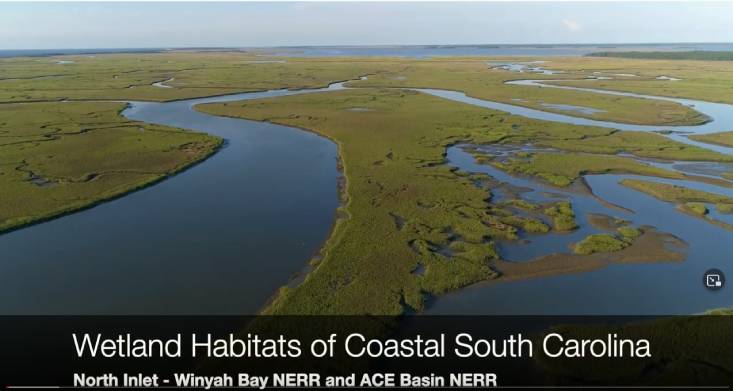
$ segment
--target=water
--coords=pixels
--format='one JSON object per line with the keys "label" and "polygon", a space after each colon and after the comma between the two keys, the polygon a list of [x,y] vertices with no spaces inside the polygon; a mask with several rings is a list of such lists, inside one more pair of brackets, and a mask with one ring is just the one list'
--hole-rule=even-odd
{"label": "water", "polygon": [[589,92],[610,95],[669,101],[691,107],[710,118],[710,122],[700,125],[679,126],[667,125],[639,125],[577,118],[573,120],[566,118],[555,118],[549,120],[573,123],[583,125],[609,127],[621,130],[634,131],[662,131],[671,130],[677,132],[685,132],[701,134],[717,132],[733,129],[733,105],[721,103],[715,103],[691,99],[673,98],[599,89],[565,86],[547,84],[548,80],[518,80],[506,82],[506,84],[522,86],[531,86],[537,88],[553,88]]}
{"label": "water", "polygon": [[[669,125],[637,125],[607,121],[602,121],[561,116],[544,116],[540,113],[525,111],[518,114],[533,118],[591,126],[598,126],[630,131],[647,131],[669,133],[668,137],[680,142],[729,154],[733,154],[733,148],[711,145],[690,140],[686,135],[691,133],[702,134],[724,131],[733,128],[733,105],[696,100],[657,96],[618,91],[581,87],[566,86],[547,83],[555,81],[579,81],[568,79],[524,79],[508,81],[504,84],[537,88],[552,88],[604,94],[609,95],[668,101],[694,108],[709,119],[707,123],[700,125],[681,126]],[[526,63],[503,63],[502,69],[513,72],[522,73],[528,68],[535,73],[551,74],[556,73],[536,65],[530,68],[528,64],[542,64],[542,60]],[[555,105],[543,104],[543,106],[569,111],[575,111],[587,115],[591,115],[603,111],[597,109],[568,105]],[[609,80],[615,77],[636,77],[632,74],[613,74],[614,77],[600,76],[601,72],[592,72],[596,75],[583,80]],[[666,76],[661,76],[656,79],[667,81],[677,81],[682,80]],[[459,100],[464,98],[451,95],[450,99]],[[512,108],[502,107],[506,111],[512,112]],[[472,104],[483,105],[479,102],[473,101]]]}
{"label": "water", "polygon": [[117,48],[113,49],[103,48],[71,49],[26,49],[0,50],[0,57],[70,55],[115,53],[146,53],[163,52],[175,50],[228,51],[240,51],[287,56],[382,56],[419,57],[442,56],[574,56],[603,51],[638,51],[642,50],[661,51],[690,51],[694,50],[713,51],[733,51],[733,43],[665,43],[665,44],[571,44],[564,45],[540,44],[510,45],[506,44],[466,45],[394,45],[360,46],[325,46],[267,47],[248,48],[226,47],[162,48]]}
{"label": "water", "polygon": [[495,69],[501,69],[514,72],[523,73],[533,73],[549,75],[564,73],[563,71],[557,71],[543,68],[537,65],[538,64],[546,63],[546,61],[529,61],[527,62],[489,62],[488,65]]}
{"label": "water", "polygon": [[133,103],[123,114],[130,119],[203,131],[225,138],[228,145],[206,161],[156,185],[90,209],[0,236],[2,259],[0,266],[0,314],[244,314],[257,312],[272,294],[302,268],[327,237],[338,204],[336,159],[337,149],[333,143],[312,133],[272,124],[211,116],[192,110],[193,104],[258,98],[309,92],[276,90],[265,92],[164,103]]}
{"label": "water", "polygon": [[[497,246],[503,259],[519,262],[526,262],[543,255],[554,253],[568,253],[571,244],[593,233],[602,232],[588,224],[587,213],[600,213],[629,220],[636,225],[650,225],[683,239],[689,246],[685,262],[678,263],[618,264],[588,273],[561,275],[508,283],[490,282],[473,286],[438,298],[426,312],[434,314],[685,314],[702,312],[713,308],[733,306],[733,297],[720,292],[710,292],[702,286],[701,277],[708,268],[725,269],[726,260],[721,253],[721,244],[733,240],[733,233],[696,217],[677,212],[672,204],[658,201],[652,197],[621,186],[617,183],[624,178],[648,179],[731,196],[731,189],[695,182],[642,177],[631,175],[587,175],[585,179],[596,195],[612,204],[633,208],[635,214],[609,208],[590,196],[568,192],[564,195],[572,201],[580,229],[568,234],[533,235],[525,238],[529,243],[505,242]],[[507,83],[522,85],[579,90],[589,92],[673,101],[693,107],[713,120],[700,126],[644,126],[586,119],[468,97],[460,92],[430,89],[419,89],[425,93],[452,100],[541,120],[637,131],[659,131],[666,130],[702,134],[733,129],[733,105],[592,89],[539,84],[545,80],[521,80]],[[486,173],[501,181],[518,186],[533,188],[534,192],[522,195],[531,200],[542,201],[536,196],[543,191],[558,191],[528,179],[516,178],[489,166],[475,164],[471,156],[456,146],[448,150],[449,163],[466,171]],[[718,178],[720,173],[727,172],[728,164],[691,162],[646,162],[658,166]],[[679,133],[667,135],[674,140],[727,154],[733,153],[733,148],[696,142]],[[733,217],[718,212],[709,204],[710,217],[731,224]]]}
{"label": "water", "polygon": [[[299,271],[327,237],[337,206],[336,145],[313,134],[278,125],[211,116],[191,110],[194,104],[280,96],[344,88],[339,82],[326,89],[299,91],[277,90],[163,103],[133,102],[123,115],[136,120],[203,131],[228,139],[227,146],[208,160],[154,186],[97,207],[0,236],[3,260],[0,264],[0,313],[232,314],[255,313],[275,291]],[[676,212],[673,206],[617,185],[619,175],[587,176],[588,181],[598,195],[619,205],[633,205],[636,214],[610,209],[590,196],[565,194],[573,203],[581,226],[576,233],[531,236],[529,245],[501,244],[500,251],[510,260],[526,262],[542,254],[567,251],[568,245],[597,230],[588,224],[584,214],[592,212],[627,218],[637,225],[650,224],[685,239],[690,245],[687,262],[617,265],[593,272],[506,283],[481,284],[437,299],[429,313],[552,313],[556,314],[611,313],[639,314],[695,312],[733,304],[723,290],[712,294],[700,286],[701,275],[709,266],[721,268],[721,244],[731,240],[729,232],[697,218]],[[592,120],[467,97],[461,92],[421,89],[424,93],[537,119],[626,130],[666,130],[672,127],[647,127]],[[474,164],[471,156],[453,147],[448,152],[451,163],[468,171],[486,172],[503,181],[536,189],[526,197],[537,200],[546,198],[540,184]],[[680,99],[715,120],[703,126],[673,128],[700,133],[733,129],[733,106]],[[457,50],[453,48],[401,48],[403,55],[414,56]],[[678,133],[668,137],[729,154],[732,149],[693,142]],[[555,47],[520,48],[516,50],[551,50]],[[710,214],[730,222],[713,210]],[[635,95],[586,89],[594,92]]]}
{"label": "water", "polygon": [[150,53],[159,52],[165,50],[161,48],[116,48],[112,49],[106,48],[89,48],[85,49],[18,49],[0,50],[0,58],[7,57],[36,57],[62,55],[88,55],[114,53]]}
{"label": "water", "polygon": [[395,45],[373,46],[321,46],[299,47],[285,47],[250,49],[261,51],[265,53],[286,56],[393,56],[420,58],[435,56],[577,56],[602,51],[637,51],[641,50],[664,51],[715,50],[733,50],[733,44],[714,44],[708,43],[686,44],[587,44],[568,45],[538,44],[516,45],[499,44],[475,45]]}
{"label": "water", "polygon": [[[470,172],[484,172],[503,182],[535,189],[524,197],[530,198],[543,191],[562,192],[571,202],[579,222],[579,230],[569,234],[555,233],[525,236],[529,243],[503,243],[498,247],[502,258],[519,262],[526,262],[534,258],[551,253],[569,253],[568,246],[590,234],[604,232],[588,224],[587,213],[600,213],[629,220],[635,226],[650,225],[683,239],[689,246],[685,262],[665,262],[638,264],[618,264],[588,273],[568,274],[505,283],[498,281],[478,284],[437,298],[427,310],[428,314],[543,314],[566,315],[595,314],[639,315],[644,314],[685,314],[702,312],[708,309],[733,306],[733,297],[724,291],[712,292],[702,286],[702,275],[707,269],[715,267],[725,270],[728,260],[721,250],[724,243],[733,242],[733,233],[696,217],[677,212],[672,204],[659,201],[650,196],[621,186],[617,183],[624,178],[647,179],[733,196],[733,190],[696,182],[655,178],[647,178],[635,175],[587,175],[586,180],[597,196],[612,203],[632,208],[634,213],[607,207],[589,195],[566,191],[540,184],[528,179],[513,177],[491,166],[476,164],[472,156],[459,146],[448,149],[449,164]],[[726,220],[730,221],[730,215],[723,215]],[[721,217],[714,210],[713,217]]]}
{"label": "water", "polygon": [[172,86],[165,84],[171,82],[175,80],[175,78],[171,78],[157,82],[152,83],[152,86],[160,88],[173,88]]}
{"label": "water", "polygon": [[[501,111],[529,118],[554,122],[568,123],[578,125],[593,126],[632,131],[661,132],[672,130],[676,132],[684,132],[692,134],[702,134],[718,132],[733,129],[733,105],[707,102],[695,100],[660,97],[585,88],[543,85],[549,88],[575,89],[591,92],[630,96],[673,101],[683,104],[692,105],[698,111],[712,119],[711,121],[701,125],[691,126],[656,126],[636,125],[576,117],[569,114],[560,114],[509,104],[480,99],[471,97],[462,92],[457,91],[434,89],[415,89],[415,90],[435,96],[451,100]],[[686,144],[693,145],[725,154],[733,154],[733,148],[694,141],[679,133],[673,133],[666,136],[672,139]],[[520,84],[525,81],[535,83],[540,82],[535,80],[521,80],[523,81],[508,82],[508,84]]]}

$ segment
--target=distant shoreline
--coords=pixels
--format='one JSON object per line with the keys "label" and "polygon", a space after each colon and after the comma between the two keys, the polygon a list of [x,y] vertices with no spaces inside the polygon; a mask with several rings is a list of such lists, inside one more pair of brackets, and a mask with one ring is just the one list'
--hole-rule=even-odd
{"label": "distant shoreline", "polygon": [[0,58],[17,57],[43,57],[67,55],[90,55],[105,54],[128,53],[156,53],[168,50],[163,48],[128,48],[110,49],[91,48],[87,49],[7,49],[9,50],[0,49]]}
{"label": "distant shoreline", "polygon": [[154,53],[188,51],[237,51],[260,52],[264,54],[285,55],[295,55],[302,54],[308,56],[359,55],[359,52],[380,51],[388,51],[398,49],[411,48],[415,50],[429,52],[433,51],[446,52],[466,50],[477,51],[499,51],[508,49],[527,50],[537,49],[556,50],[563,55],[586,55],[594,52],[621,51],[631,48],[636,50],[649,51],[679,52],[686,51],[733,51],[733,43],[702,43],[614,43],[580,44],[567,43],[561,44],[437,44],[411,45],[388,44],[380,45],[296,45],[261,47],[167,47],[133,48],[33,49],[0,49],[0,58],[17,57],[42,57],[68,55],[86,55],[132,53]]}

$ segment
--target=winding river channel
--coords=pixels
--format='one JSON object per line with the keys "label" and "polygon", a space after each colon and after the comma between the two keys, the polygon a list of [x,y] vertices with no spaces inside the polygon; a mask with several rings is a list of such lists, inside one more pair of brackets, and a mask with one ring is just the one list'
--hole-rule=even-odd
{"label": "winding river channel", "polygon": [[[579,228],[571,233],[534,235],[526,234],[520,241],[499,243],[499,252],[503,259],[518,262],[527,262],[547,254],[568,252],[571,245],[591,234],[605,232],[589,223],[587,214],[601,214],[621,218],[639,226],[649,225],[683,240],[688,246],[685,262],[612,265],[593,272],[561,275],[506,283],[483,283],[440,297],[426,311],[433,314],[688,314],[733,305],[733,295],[705,290],[701,282],[703,273],[710,268],[726,269],[729,262],[723,243],[733,242],[733,232],[714,225],[702,219],[675,211],[674,205],[656,200],[652,197],[621,186],[619,182],[624,179],[652,179],[636,175],[585,175],[585,180],[593,195],[561,190],[535,181],[510,175],[489,165],[476,164],[472,155],[464,150],[465,146],[460,145],[449,148],[447,157],[450,164],[464,171],[485,173],[504,183],[531,190],[521,196],[537,202],[549,201],[544,194],[553,194],[570,201],[578,219]],[[703,134],[733,129],[733,105],[588,88],[582,88],[545,84],[549,80],[516,80],[506,84],[542,88],[556,88],[623,96],[670,101],[692,107],[710,118],[710,122],[697,126],[647,126],[595,120],[554,113],[468,97],[463,92],[429,89],[418,89],[423,93],[478,106],[499,110],[535,119],[632,131],[673,131],[668,137],[680,142],[698,146],[726,154],[733,154],[733,148],[697,142],[686,137],[687,134]],[[733,171],[732,164],[697,162],[658,162],[649,161],[645,163],[684,173],[719,178],[720,173]],[[731,196],[733,192],[730,188],[692,181],[652,178],[656,181]],[[709,204],[712,218],[729,224],[733,223],[733,216],[719,213]],[[612,207],[608,204],[623,206],[626,210]],[[494,150],[487,153],[494,155],[502,152]],[[539,66],[533,72],[544,73]]]}
{"label": "winding river channel", "polygon": [[[251,99],[344,89],[343,83],[334,83],[327,88],[295,91],[278,90],[160,103],[132,102],[123,114],[130,119],[206,132],[227,139],[227,145],[211,158],[161,183],[96,207],[0,236],[4,262],[0,263],[0,313],[44,313],[228,314],[256,312],[278,288],[296,275],[328,236],[338,204],[336,159],[338,151],[333,143],[314,134],[279,125],[209,115],[192,110],[196,104]],[[500,181],[530,189],[524,196],[541,200],[548,192],[571,200],[581,228],[569,234],[527,235],[521,243],[501,243],[499,250],[505,259],[523,263],[547,253],[568,252],[568,245],[598,230],[587,222],[587,213],[600,213],[629,220],[636,225],[652,225],[689,243],[685,262],[614,265],[593,272],[562,275],[505,283],[482,283],[435,299],[427,313],[568,314],[616,314],[691,313],[733,304],[725,290],[713,294],[702,287],[702,273],[713,266],[725,270],[728,262],[723,244],[733,241],[733,233],[700,219],[677,212],[672,205],[619,186],[618,181],[633,175],[589,175],[585,180],[598,197],[631,210],[612,208],[591,195],[553,188],[525,178],[514,177],[492,167],[478,164],[462,145],[448,149],[448,163],[466,171],[487,173]],[[714,120],[699,127],[649,127],[598,121],[472,98],[455,91],[420,89],[423,93],[536,119],[627,130],[679,130],[699,133],[733,129],[733,106],[661,97],[694,107]],[[732,167],[696,162],[647,163],[713,176]],[[656,179],[733,196],[733,190],[698,182]],[[730,154],[732,149],[703,144],[707,148]],[[696,144],[680,134],[672,134],[676,140]],[[729,217],[714,216],[733,224]]]}
{"label": "winding river channel", "polygon": [[[683,240],[688,245],[685,262],[663,262],[639,264],[616,264],[591,272],[553,276],[505,283],[491,282],[480,284],[440,297],[432,303],[426,313],[439,314],[687,314],[733,305],[733,296],[724,292],[712,292],[705,289],[701,281],[703,273],[710,268],[726,269],[729,262],[723,243],[733,242],[733,232],[714,225],[700,218],[681,213],[672,204],[659,201],[652,197],[621,186],[619,182],[624,179],[652,179],[636,175],[586,175],[585,180],[593,195],[558,189],[531,180],[510,175],[489,165],[476,164],[472,155],[460,145],[449,148],[447,157],[450,164],[464,171],[485,173],[504,183],[531,190],[521,196],[534,201],[548,201],[545,195],[550,193],[570,201],[578,219],[579,229],[571,233],[534,235],[526,234],[520,241],[500,243],[498,248],[503,259],[518,262],[526,262],[548,254],[569,252],[569,246],[590,234],[605,232],[589,223],[587,214],[601,214],[625,219],[638,226],[649,225]],[[687,138],[686,134],[703,134],[733,129],[733,105],[588,88],[582,88],[545,84],[548,80],[513,80],[506,84],[540,88],[556,88],[623,96],[670,101],[692,107],[710,118],[710,122],[697,126],[647,126],[595,120],[554,113],[468,97],[463,92],[429,89],[418,89],[423,93],[478,106],[499,110],[535,119],[632,131],[675,131],[666,136],[680,142],[698,146],[726,154],[733,154],[733,148],[696,142]],[[685,173],[720,178],[720,173],[733,171],[732,164],[697,162],[658,162],[649,161],[645,163]],[[729,188],[694,181],[653,178],[654,181],[680,185],[690,188],[732,196],[733,191]],[[718,213],[708,204],[713,219],[732,224],[733,216]],[[503,152],[489,149],[488,154],[496,155]],[[533,72],[544,73],[542,68],[536,67]],[[626,210],[612,207],[608,204],[623,206]]]}
{"label": "winding river channel", "polygon": [[206,132],[227,139],[227,146],[207,160],[156,185],[86,210],[0,236],[3,261],[0,266],[0,314],[237,314],[257,312],[274,292],[303,268],[308,258],[319,249],[329,232],[338,204],[336,157],[338,148],[331,141],[308,132],[273,124],[207,115],[193,110],[195,104],[279,96],[343,88],[339,82],[326,89],[294,91],[278,90],[162,103],[132,102],[123,114],[130,119]]}
{"label": "winding river channel", "polygon": [[[591,272],[568,274],[505,283],[495,282],[482,283],[439,297],[426,312],[434,314],[551,314],[559,315],[578,314],[675,314],[696,313],[733,304],[732,296],[723,292],[710,292],[703,287],[702,274],[710,268],[727,269],[729,260],[724,245],[733,239],[733,233],[699,218],[676,211],[675,206],[619,185],[619,181],[625,178],[652,179],[635,175],[588,175],[584,178],[595,195],[574,191],[560,189],[528,179],[512,176],[489,165],[475,163],[473,156],[458,145],[448,149],[448,163],[465,171],[487,173],[499,181],[531,190],[521,196],[536,202],[549,201],[548,195],[570,200],[580,228],[570,233],[530,234],[521,237],[522,241],[500,243],[498,249],[504,259],[517,262],[526,262],[547,254],[569,252],[569,246],[590,234],[605,232],[589,223],[588,213],[608,215],[629,221],[636,226],[652,225],[662,232],[670,233],[688,243],[685,262],[661,262],[637,264],[616,264]],[[683,185],[687,187],[733,196],[733,189],[691,181],[653,178],[654,181]],[[731,223],[731,215],[714,215],[718,219]],[[612,207],[608,203],[628,207],[630,211]],[[599,197],[609,203],[600,202]]]}

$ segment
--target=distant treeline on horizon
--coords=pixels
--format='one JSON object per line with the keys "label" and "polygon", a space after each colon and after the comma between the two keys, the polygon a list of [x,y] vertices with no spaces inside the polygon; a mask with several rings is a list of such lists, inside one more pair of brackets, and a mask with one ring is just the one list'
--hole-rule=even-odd
{"label": "distant treeline on horizon", "polygon": [[639,59],[656,59],[679,60],[697,60],[720,61],[733,61],[733,51],[684,51],[680,52],[668,51],[639,51],[613,52],[606,51],[602,52],[597,52],[586,54],[586,56],[595,57],[613,57]]}

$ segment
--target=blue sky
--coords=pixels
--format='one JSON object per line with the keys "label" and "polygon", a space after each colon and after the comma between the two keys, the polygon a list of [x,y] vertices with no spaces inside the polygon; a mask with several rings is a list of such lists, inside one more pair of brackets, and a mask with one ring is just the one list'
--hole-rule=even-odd
{"label": "blue sky", "polygon": [[652,2],[580,3],[576,2],[508,3],[282,3],[0,3],[0,49],[232,46],[423,44],[528,43],[638,43],[661,42],[733,42],[733,2]]}

